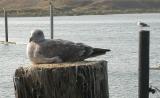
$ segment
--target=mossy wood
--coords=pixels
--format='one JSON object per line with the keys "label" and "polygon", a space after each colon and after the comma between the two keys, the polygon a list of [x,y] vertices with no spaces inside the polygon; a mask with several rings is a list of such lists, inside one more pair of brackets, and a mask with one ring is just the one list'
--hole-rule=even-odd
{"label": "mossy wood", "polygon": [[14,78],[15,97],[18,98],[109,98],[108,85],[107,65],[107,61],[84,61],[82,62],[67,63],[55,64],[43,64],[26,67],[25,68],[21,67],[16,70]]}

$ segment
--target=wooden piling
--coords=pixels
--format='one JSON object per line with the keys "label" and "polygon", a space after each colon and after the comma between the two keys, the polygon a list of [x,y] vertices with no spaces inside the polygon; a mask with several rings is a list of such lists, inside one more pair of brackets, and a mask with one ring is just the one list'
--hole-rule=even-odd
{"label": "wooden piling", "polygon": [[53,29],[54,29],[53,25],[54,27],[53,23],[54,19],[53,21],[53,6],[51,2],[51,0],[49,4],[50,4],[50,27],[51,39],[53,39],[54,33],[53,35],[54,31]]}
{"label": "wooden piling", "polygon": [[5,22],[5,41],[8,42],[8,19],[6,10],[3,8],[4,12]]}
{"label": "wooden piling", "polygon": [[149,42],[150,32],[148,31],[142,30],[138,33],[140,33],[139,36],[139,97],[137,98],[149,98]]}
{"label": "wooden piling", "polygon": [[15,73],[14,80],[15,94],[16,98],[109,98],[108,83],[107,66],[107,62],[105,61],[84,61],[82,62],[67,63],[53,64],[44,64],[36,65],[24,68],[22,67],[17,69]]}

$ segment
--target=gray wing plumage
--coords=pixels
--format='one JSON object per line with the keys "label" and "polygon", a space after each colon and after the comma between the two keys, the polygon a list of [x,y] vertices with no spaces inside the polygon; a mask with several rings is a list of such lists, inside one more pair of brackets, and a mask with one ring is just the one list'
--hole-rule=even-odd
{"label": "gray wing plumage", "polygon": [[39,51],[41,55],[42,54],[45,57],[52,58],[50,57],[59,56],[62,60],[62,61],[66,62],[67,61],[80,61],[90,57],[94,57],[95,56],[104,54],[107,50],[105,49],[93,48],[89,46],[85,45],[81,43],[74,43],[69,41],[63,40],[47,40],[42,43],[39,43],[43,45],[40,45],[41,51]]}
{"label": "gray wing plumage", "polygon": [[[58,56],[64,61],[76,61],[83,60],[85,56],[89,55],[90,53],[91,55],[92,49],[93,48],[83,45],[84,44],[74,43],[69,41],[61,40],[48,40],[44,43],[41,44],[44,44],[39,46],[42,46],[40,50],[41,50],[40,53],[46,57],[50,57],[49,58],[51,57]],[[85,54],[86,50],[88,51],[87,54]]]}

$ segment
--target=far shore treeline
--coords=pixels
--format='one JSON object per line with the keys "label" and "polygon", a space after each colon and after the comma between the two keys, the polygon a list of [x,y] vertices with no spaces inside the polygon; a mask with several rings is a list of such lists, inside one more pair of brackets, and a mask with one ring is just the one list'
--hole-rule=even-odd
{"label": "far shore treeline", "polygon": [[[160,0],[55,0],[54,5],[55,6],[54,10],[54,14],[55,16],[74,15],[95,15],[114,14],[133,13],[159,13],[160,11]],[[3,16],[3,9],[4,7],[7,11],[9,16],[49,16],[49,1],[47,0],[7,0],[5,0],[0,1],[0,16]]]}

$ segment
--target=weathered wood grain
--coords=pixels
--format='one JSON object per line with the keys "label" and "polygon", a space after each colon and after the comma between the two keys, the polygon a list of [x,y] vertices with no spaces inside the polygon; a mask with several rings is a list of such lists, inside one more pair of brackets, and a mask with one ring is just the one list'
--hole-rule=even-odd
{"label": "weathered wood grain", "polygon": [[16,98],[109,98],[108,85],[107,65],[107,61],[85,61],[81,62],[68,63],[54,64],[43,64],[31,66],[23,68],[23,67],[18,68],[15,72],[14,79],[15,94]]}

